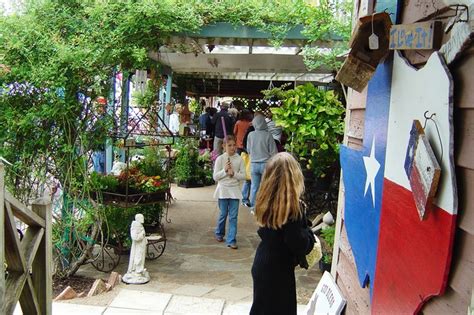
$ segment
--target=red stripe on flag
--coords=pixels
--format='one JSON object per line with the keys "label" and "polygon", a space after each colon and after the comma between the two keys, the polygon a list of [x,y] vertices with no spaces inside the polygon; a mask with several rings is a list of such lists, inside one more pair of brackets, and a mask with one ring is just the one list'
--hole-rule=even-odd
{"label": "red stripe on flag", "polygon": [[427,212],[423,221],[420,220],[414,200],[412,192],[384,178],[379,240],[372,303],[372,314],[403,314],[416,313],[430,297],[442,294],[445,289],[450,265],[456,219],[456,215],[452,215],[440,208],[434,205]]}

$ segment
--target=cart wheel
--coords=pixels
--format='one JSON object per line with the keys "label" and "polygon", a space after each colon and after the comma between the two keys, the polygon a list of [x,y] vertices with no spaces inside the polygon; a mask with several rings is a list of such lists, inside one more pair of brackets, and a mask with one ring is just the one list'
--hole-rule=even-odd
{"label": "cart wheel", "polygon": [[121,249],[117,246],[112,245],[106,244],[102,246],[100,245],[96,245],[93,250],[93,255],[95,259],[91,263],[96,270],[103,272],[110,272],[118,265],[120,261],[120,257]]}
{"label": "cart wheel", "polygon": [[166,237],[164,228],[162,224],[160,224],[157,233],[154,233],[148,236],[147,237],[148,241],[147,246],[146,259],[150,260],[154,260],[160,257],[163,253],[166,247]]}

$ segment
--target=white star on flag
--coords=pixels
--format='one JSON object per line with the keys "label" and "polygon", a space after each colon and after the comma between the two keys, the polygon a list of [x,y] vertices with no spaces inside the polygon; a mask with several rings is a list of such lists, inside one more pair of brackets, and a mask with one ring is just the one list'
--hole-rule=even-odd
{"label": "white star on flag", "polygon": [[375,209],[375,178],[380,168],[380,163],[376,160],[375,155],[375,136],[373,139],[370,156],[369,157],[365,156],[363,158],[367,176],[366,179],[364,196],[366,196],[369,186],[371,187],[373,206]]}

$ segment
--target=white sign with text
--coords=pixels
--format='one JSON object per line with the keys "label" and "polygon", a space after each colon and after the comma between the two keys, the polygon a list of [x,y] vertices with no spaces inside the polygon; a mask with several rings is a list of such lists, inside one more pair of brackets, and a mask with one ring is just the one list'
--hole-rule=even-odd
{"label": "white sign with text", "polygon": [[340,314],[345,306],[346,302],[340,290],[335,282],[329,272],[325,271],[312,296],[306,308],[305,315],[328,314]]}

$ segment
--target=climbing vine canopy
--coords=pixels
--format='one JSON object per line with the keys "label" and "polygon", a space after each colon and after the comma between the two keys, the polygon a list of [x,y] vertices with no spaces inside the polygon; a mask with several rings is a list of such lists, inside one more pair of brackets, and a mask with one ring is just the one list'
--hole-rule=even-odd
{"label": "climbing vine canopy", "polygon": [[[6,183],[19,198],[26,202],[44,193],[44,187],[49,187],[52,194],[57,187],[63,191],[62,219],[55,218],[54,235],[64,261],[73,261],[74,252],[68,248],[68,233],[73,226],[83,234],[90,233],[91,240],[96,237],[103,220],[101,213],[89,198],[95,186],[89,175],[88,155],[103,146],[112,123],[99,117],[101,110],[93,101],[99,96],[109,97],[114,71],[130,72],[136,69],[149,69],[157,72],[159,65],[149,57],[149,51],[156,51],[172,34],[198,32],[205,26],[217,22],[227,22],[236,25],[251,26],[270,33],[275,46],[280,45],[288,30],[297,25],[303,25],[309,44],[328,41],[335,36],[341,38],[343,46],[349,35],[348,0],[333,3],[328,0],[320,0],[318,7],[309,5],[303,0],[46,0],[23,0],[18,2],[19,11],[8,15],[0,14],[0,127],[0,156],[12,163],[6,167]],[[63,267],[69,275],[74,273],[88,256],[84,250],[75,263]],[[313,51],[307,58],[308,65],[315,66],[318,53]]]}
{"label": "climbing vine canopy", "polygon": [[[172,34],[197,32],[205,26],[217,22],[227,22],[237,25],[251,26],[270,33],[274,44],[278,45],[292,26],[305,25],[304,33],[311,42],[328,41],[335,36],[347,40],[349,33],[348,7],[345,2],[332,3],[328,0],[321,0],[319,6],[313,6],[302,0],[144,0],[138,1],[76,0],[26,0],[21,10],[13,15],[1,15],[0,23],[0,124],[5,127],[0,130],[0,154],[14,163],[17,185],[18,179],[34,173],[41,180],[41,174],[53,174],[60,182],[63,187],[69,187],[71,192],[84,189],[85,173],[76,171],[85,167],[77,151],[88,151],[104,139],[88,124],[93,109],[90,101],[101,95],[109,95],[111,75],[115,69],[129,70],[160,67],[147,56],[150,51],[157,50]],[[79,95],[84,96],[86,101],[80,102]]]}

